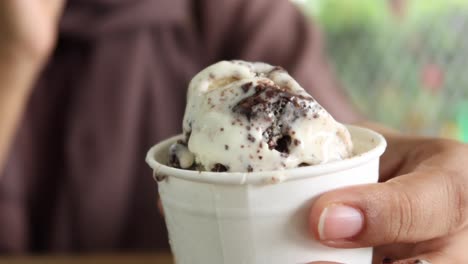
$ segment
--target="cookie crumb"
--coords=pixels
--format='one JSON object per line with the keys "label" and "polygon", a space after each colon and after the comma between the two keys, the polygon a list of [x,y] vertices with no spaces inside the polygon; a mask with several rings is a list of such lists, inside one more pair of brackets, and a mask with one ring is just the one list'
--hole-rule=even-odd
{"label": "cookie crumb", "polygon": [[229,170],[229,167],[219,163],[216,163],[212,169],[210,170],[213,172],[225,172]]}
{"label": "cookie crumb", "polygon": [[294,139],[294,145],[296,146],[300,145],[301,141],[297,139]]}
{"label": "cookie crumb", "polygon": [[245,94],[246,93],[250,90],[250,89],[252,85],[252,82],[248,82],[248,83],[243,84],[241,87]]}

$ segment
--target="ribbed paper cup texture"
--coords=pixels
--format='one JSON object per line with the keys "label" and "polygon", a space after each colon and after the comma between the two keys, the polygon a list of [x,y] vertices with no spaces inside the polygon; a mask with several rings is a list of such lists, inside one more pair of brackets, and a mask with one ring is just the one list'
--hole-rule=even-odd
{"label": "ribbed paper cup texture", "polygon": [[346,249],[329,248],[314,240],[308,229],[308,216],[310,207],[314,199],[324,192],[347,186],[378,182],[379,159],[386,147],[386,141],[379,133],[363,128],[348,125],[355,148],[355,154],[352,158],[331,163],[272,172],[230,173],[189,171],[166,166],[168,158],[168,147],[182,136],[177,136],[163,141],[151,148],[147,155],[146,161],[153,169],[163,207],[171,248],[177,264],[267,264],[306,263],[312,261],[332,261],[350,264],[370,264],[372,259],[372,248]]}

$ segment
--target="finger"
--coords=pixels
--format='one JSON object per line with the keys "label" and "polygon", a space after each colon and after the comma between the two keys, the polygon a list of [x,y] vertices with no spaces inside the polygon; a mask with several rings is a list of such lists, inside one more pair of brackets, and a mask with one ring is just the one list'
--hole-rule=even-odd
{"label": "finger", "polygon": [[66,1],[64,0],[43,0],[44,3],[46,7],[46,9],[49,15],[56,21],[60,18]]}
{"label": "finger", "polygon": [[466,246],[468,242],[468,229],[464,229],[450,236],[441,239],[437,239],[418,244],[418,246],[414,247],[414,254],[412,254],[413,257],[406,256],[408,259],[401,259],[394,263],[412,263],[416,260],[425,261],[427,262],[418,262],[421,263],[432,263],[436,264],[441,263],[468,263],[468,256],[466,253]]}
{"label": "finger", "polygon": [[392,138],[387,138],[387,149],[382,156],[379,169],[380,181],[386,181],[391,177],[398,176],[398,174],[407,152],[410,150],[405,147],[409,144],[399,144],[401,139],[397,138],[396,139]]}
{"label": "finger", "polygon": [[409,243],[427,240],[454,232],[464,224],[464,214],[467,200],[463,185],[455,182],[454,177],[445,173],[433,171],[429,173],[420,172],[404,175],[383,183],[355,186],[329,192],[322,195],[313,204],[310,216],[310,228],[315,237],[326,245],[334,247],[350,247],[375,246],[392,243]]}
{"label": "finger", "polygon": [[464,229],[449,236],[444,237],[418,243],[408,244],[396,244],[380,246],[374,249],[373,260],[374,264],[381,264],[385,258],[388,263],[394,263],[389,260],[406,260],[404,261],[419,259],[429,260],[434,263],[468,263],[468,255],[465,253],[468,242],[468,229]]}
{"label": "finger", "polygon": [[392,177],[403,174],[402,170],[404,159],[403,159],[414,147],[422,142],[421,138],[416,138],[409,136],[400,134],[398,131],[389,128],[372,122],[364,121],[366,122],[360,122],[359,125],[366,127],[379,132],[386,135],[387,149],[381,158],[380,173],[380,181],[385,181]]}
{"label": "finger", "polygon": [[381,158],[380,168],[380,182],[386,181],[394,177],[409,173],[413,170],[417,163],[415,162],[404,162],[409,160],[404,157],[407,157],[409,152],[413,151],[421,145],[426,141],[423,139],[406,136],[393,136],[391,137],[387,137],[387,151],[385,151]]}

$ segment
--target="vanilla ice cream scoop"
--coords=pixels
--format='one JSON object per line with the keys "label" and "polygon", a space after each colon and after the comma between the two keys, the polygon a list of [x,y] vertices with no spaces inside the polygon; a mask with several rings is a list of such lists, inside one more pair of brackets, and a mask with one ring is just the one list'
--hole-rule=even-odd
{"label": "vanilla ice cream scoop", "polygon": [[339,123],[322,107],[282,68],[263,63],[253,63],[242,61],[221,61],[204,69],[193,78],[189,86],[187,97],[187,104],[183,124],[184,138],[170,147],[170,165],[179,168],[205,170],[221,172],[227,171],[232,172],[270,171],[331,162],[348,158],[352,155],[353,147],[349,132],[344,125]]}

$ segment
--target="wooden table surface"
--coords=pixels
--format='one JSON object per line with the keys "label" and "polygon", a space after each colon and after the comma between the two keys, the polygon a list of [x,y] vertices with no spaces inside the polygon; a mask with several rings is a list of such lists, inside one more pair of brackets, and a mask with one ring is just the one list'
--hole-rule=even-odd
{"label": "wooden table surface", "polygon": [[143,264],[173,264],[172,257],[168,254],[146,254],[142,255],[107,255],[85,256],[41,256],[19,257],[0,257],[0,264],[70,264]]}

